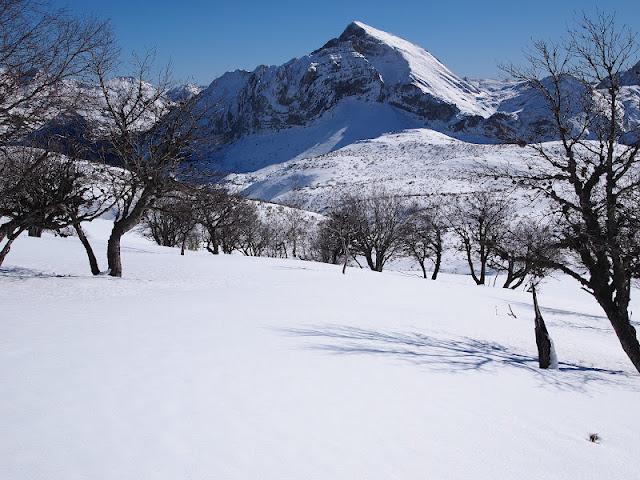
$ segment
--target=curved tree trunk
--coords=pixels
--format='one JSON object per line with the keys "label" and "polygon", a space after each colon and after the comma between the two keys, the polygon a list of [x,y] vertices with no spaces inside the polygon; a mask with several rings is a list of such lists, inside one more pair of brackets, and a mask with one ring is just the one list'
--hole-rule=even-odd
{"label": "curved tree trunk", "polygon": [[436,280],[441,266],[442,255],[441,252],[437,252],[439,253],[436,253],[436,259],[434,263],[434,269],[431,278],[432,280]]}
{"label": "curved tree trunk", "polygon": [[147,210],[152,207],[156,197],[151,193],[145,190],[137,201],[135,207],[130,211],[128,215],[114,222],[111,234],[107,244],[107,256],[109,275],[115,277],[122,277],[121,246],[121,239],[123,235],[138,225]]}
{"label": "curved tree trunk", "polygon": [[76,223],[73,225],[80,240],[86,252],[90,266],[91,272],[94,275],[99,275],[100,271],[98,263],[92,247],[81,226],[80,223]]}
{"label": "curved tree trunk", "polygon": [[542,369],[555,368],[557,367],[557,361],[552,341],[550,337],[540,310],[539,307],[535,285],[531,285],[531,289],[533,298],[533,303],[535,315],[535,335],[538,352],[539,367]]}
{"label": "curved tree trunk", "polygon": [[3,263],[11,248],[12,244],[15,240],[26,228],[22,227],[11,233],[6,235],[6,242],[4,246],[0,252],[0,267]]}
{"label": "curved tree trunk", "polygon": [[425,279],[427,278],[427,274],[425,266],[425,261],[421,259],[418,259],[418,262],[420,266],[422,271],[423,277]]}
{"label": "curved tree trunk", "polygon": [[635,327],[631,324],[627,308],[616,308],[606,304],[603,307],[624,351],[638,372],[640,372],[640,344],[638,340]]}
{"label": "curved tree trunk", "polygon": [[369,250],[369,252],[365,252],[364,255],[367,262],[367,264],[372,271],[376,271],[376,267],[374,262],[373,259],[372,254]]}
{"label": "curved tree trunk", "polygon": [[125,234],[115,227],[114,228],[108,240],[107,249],[107,258],[109,273],[110,276],[118,277],[122,277],[121,249],[120,245],[122,236]]}

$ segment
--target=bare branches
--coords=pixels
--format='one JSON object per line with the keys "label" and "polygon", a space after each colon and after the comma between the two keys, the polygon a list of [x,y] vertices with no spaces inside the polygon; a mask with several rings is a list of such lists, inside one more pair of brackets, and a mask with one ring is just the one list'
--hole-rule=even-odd
{"label": "bare branches", "polygon": [[74,108],[81,99],[81,89],[71,88],[70,81],[81,82],[90,76],[90,59],[95,56],[97,51],[106,48],[112,41],[108,23],[90,19],[81,21],[71,18],[63,11],[48,11],[41,9],[39,3],[29,0],[7,0],[0,3],[0,144],[4,145],[22,138],[56,115]]}
{"label": "bare branches", "polygon": [[[569,32],[569,40],[557,46],[537,41],[525,68],[509,67],[510,74],[534,87],[546,101],[549,117],[548,127],[560,141],[561,148],[541,142],[545,138],[538,137],[530,147],[537,154],[538,162],[532,162],[527,168],[493,175],[511,179],[517,185],[540,193],[548,204],[551,215],[557,222],[555,245],[572,261],[548,261],[547,265],[562,271],[580,282],[598,301],[608,316],[624,350],[640,372],[640,345],[629,319],[630,281],[637,272],[639,247],[637,231],[639,178],[637,157],[639,137],[627,128],[620,99],[623,73],[638,52],[636,36],[627,26],[618,27],[612,15],[600,13],[594,19],[583,17],[575,28]],[[578,97],[572,94],[576,89],[566,88],[570,83],[582,86]]]}

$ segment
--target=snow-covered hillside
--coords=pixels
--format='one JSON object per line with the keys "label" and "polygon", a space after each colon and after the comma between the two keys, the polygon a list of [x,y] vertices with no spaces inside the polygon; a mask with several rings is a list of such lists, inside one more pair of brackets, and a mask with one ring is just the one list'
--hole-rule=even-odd
{"label": "snow-covered hillside", "polygon": [[[339,267],[298,261],[208,255],[155,246],[135,235],[126,235],[123,246],[126,278],[90,277],[83,250],[76,238],[20,238],[0,272],[0,367],[2,435],[0,439],[0,477],[15,480],[257,479],[447,479],[599,480],[637,478],[640,465],[640,414],[637,407],[640,384],[605,318],[590,297],[564,278],[547,281],[541,293],[543,311],[560,357],[559,371],[541,371],[536,367],[531,300],[526,292],[471,286],[464,276],[446,275],[429,282],[411,274],[370,272],[352,268],[342,277]],[[102,253],[108,223],[99,219],[87,228]],[[590,433],[599,435],[599,443],[589,442]]]}
{"label": "snow-covered hillside", "polygon": [[414,129],[392,134],[386,134],[374,139],[355,143],[338,150],[323,155],[298,159],[270,166],[251,173],[228,175],[227,180],[231,188],[254,198],[299,205],[314,211],[324,211],[342,193],[354,193],[375,187],[384,187],[387,191],[409,197],[474,191],[482,188],[483,180],[475,173],[480,165],[504,162],[523,163],[533,155],[531,150],[513,145],[498,145],[474,144],[457,140],[429,129]]}

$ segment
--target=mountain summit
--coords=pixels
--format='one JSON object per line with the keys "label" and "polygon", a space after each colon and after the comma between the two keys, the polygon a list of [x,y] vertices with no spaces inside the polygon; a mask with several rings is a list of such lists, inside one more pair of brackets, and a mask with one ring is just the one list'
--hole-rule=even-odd
{"label": "mountain summit", "polygon": [[464,113],[483,115],[488,115],[492,113],[486,105],[487,94],[468,82],[458,77],[426,50],[403,39],[355,20],[350,24],[338,38],[329,42],[325,47],[344,42],[350,42],[353,50],[361,54],[374,66],[388,86],[394,85],[403,88],[413,86],[425,94],[457,106]]}

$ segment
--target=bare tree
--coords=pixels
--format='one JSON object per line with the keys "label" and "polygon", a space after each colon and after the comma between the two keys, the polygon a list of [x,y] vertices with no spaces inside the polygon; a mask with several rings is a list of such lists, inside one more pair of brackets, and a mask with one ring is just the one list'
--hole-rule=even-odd
{"label": "bare tree", "polygon": [[396,196],[390,195],[381,190],[375,190],[365,196],[345,195],[340,201],[332,216],[340,221],[337,225],[341,227],[342,232],[341,236],[352,240],[345,246],[351,249],[353,254],[360,254],[365,257],[367,264],[371,270],[381,272],[385,264],[397,251],[400,245],[399,241],[402,222],[404,217],[404,209],[401,201]]}
{"label": "bare tree", "polygon": [[[559,140],[559,147],[534,140],[537,132],[529,132],[533,140],[528,146],[536,155],[528,166],[494,170],[493,175],[501,175],[542,196],[549,205],[549,215],[556,217],[560,226],[557,244],[563,248],[566,258],[553,265],[579,282],[600,304],[612,325],[624,350],[636,369],[640,372],[640,348],[635,329],[630,320],[629,307],[632,277],[640,270],[640,244],[638,237],[637,197],[640,186],[637,159],[640,135],[636,127],[626,122],[621,101],[621,76],[638,54],[636,36],[626,27],[618,28],[612,15],[600,14],[595,19],[583,18],[564,43],[557,45],[544,42],[535,43],[526,68],[508,67],[510,75],[529,84],[545,101],[549,114],[548,127]],[[567,94],[566,79],[573,79],[582,85],[579,97]]]}
{"label": "bare tree", "polygon": [[506,225],[506,232],[495,245],[495,254],[489,261],[490,267],[499,272],[505,272],[506,277],[502,288],[516,289],[523,285],[532,274],[535,266],[533,252],[537,247],[531,240],[537,238],[540,227],[539,220],[530,218],[523,218]]}
{"label": "bare tree", "polygon": [[0,148],[19,142],[54,116],[76,109],[82,99],[83,90],[77,87],[79,81],[86,80],[90,73],[90,59],[112,42],[109,24],[91,19],[79,20],[71,17],[63,10],[51,10],[42,2],[35,0],[0,0]]}
{"label": "bare tree", "polygon": [[257,208],[254,204],[247,204],[245,207],[241,217],[238,222],[233,225],[232,230],[236,238],[236,248],[243,254],[247,256],[262,256],[272,241],[272,236],[273,232],[267,224],[263,222]]}
{"label": "bare tree", "polygon": [[110,170],[112,177],[110,182],[117,202],[114,211],[115,217],[107,248],[107,259],[110,276],[122,277],[122,265],[120,245],[122,236],[136,226],[147,212],[162,197],[177,189],[177,181],[187,173],[187,165],[191,155],[193,145],[198,135],[198,122],[202,113],[196,114],[195,101],[191,99],[179,104],[168,103],[164,98],[169,85],[168,74],[164,73],[153,88],[145,81],[150,75],[152,56],[147,56],[138,61],[135,75],[129,81],[113,84],[108,77],[113,68],[113,58],[107,55],[96,58],[94,69],[103,97],[103,115],[106,119],[97,133],[100,139],[108,144],[108,150],[103,153],[106,158],[115,157],[120,168]]}
{"label": "bare tree", "polygon": [[543,369],[557,368],[558,360],[554,345],[541,312],[537,295],[538,289],[546,276],[555,269],[553,265],[560,260],[560,253],[554,241],[555,235],[553,225],[540,219],[528,219],[521,222],[519,228],[513,233],[514,241],[521,246],[514,256],[516,261],[527,266],[527,276],[529,283],[529,290],[531,291],[534,310],[534,332],[538,353],[539,367]]}
{"label": "bare tree", "polygon": [[0,156],[0,162],[3,166],[3,175],[0,179],[0,217],[7,219],[0,226],[0,242],[6,240],[0,252],[0,266],[9,252],[12,244],[21,233],[29,228],[59,230],[71,225],[75,226],[84,221],[90,221],[105,212],[110,206],[109,199],[104,193],[97,181],[96,170],[93,166],[66,156],[28,147],[13,147],[4,151],[9,153],[7,157]]}
{"label": "bare tree", "polygon": [[[1,258],[5,258],[14,240],[26,229],[37,236],[44,228],[61,228],[65,211],[82,203],[81,197],[85,196],[83,173],[73,165],[74,155],[66,158],[50,154],[55,139],[49,137],[40,142],[38,150],[16,147],[21,144],[28,145],[28,137],[54,117],[78,107],[83,98],[83,90],[78,88],[79,82],[87,78],[90,68],[90,59],[112,42],[108,23],[91,20],[76,20],[62,10],[50,10],[42,2],[27,0],[0,0],[0,210],[0,216],[8,220],[0,224],[0,242],[6,239]],[[59,181],[59,185],[43,185],[43,178]]]}
{"label": "bare tree", "polygon": [[311,227],[304,214],[300,209],[294,208],[290,208],[283,212],[283,223],[286,241],[291,247],[291,251],[292,257],[297,258],[300,256],[301,250],[303,250],[305,241]]}
{"label": "bare tree", "polygon": [[435,204],[424,207],[416,205],[409,209],[406,219],[401,229],[400,240],[403,253],[415,259],[421,267],[423,277],[427,279],[426,260],[432,261],[434,267],[431,277],[434,281],[438,275],[442,261],[443,247],[443,238],[447,227],[441,207]]}
{"label": "bare tree", "polygon": [[142,223],[145,228],[145,233],[156,242],[159,246],[174,247],[179,244],[179,233],[178,218],[166,212],[166,207],[161,204],[164,202],[159,202],[158,208],[149,209],[145,215]]}
{"label": "bare tree", "polygon": [[338,264],[345,254],[344,244],[340,229],[331,217],[322,221],[319,226],[317,235],[314,241],[314,247],[317,253],[316,258],[319,262],[334,264]]}
{"label": "bare tree", "polygon": [[206,249],[211,253],[215,255],[219,254],[221,249],[225,253],[230,253],[237,248],[240,236],[239,232],[243,223],[254,218],[255,208],[245,199],[239,196],[230,194],[223,188],[215,185],[207,185],[197,191],[195,198],[195,210],[198,223],[202,226],[205,235]]}
{"label": "bare tree", "polygon": [[507,232],[508,221],[512,213],[510,204],[504,197],[494,192],[475,192],[470,194],[458,196],[450,205],[449,222],[452,232],[458,237],[459,247],[464,253],[473,279],[477,285],[485,285],[487,270],[490,262],[496,253],[496,247]]}
{"label": "bare tree", "polygon": [[[186,191],[178,191],[170,194],[158,200],[146,213],[143,222],[150,237],[154,239],[158,245],[170,247],[181,246],[181,255],[184,255],[187,244],[192,238],[198,224],[198,217],[195,196]],[[185,185],[186,189],[191,189]]]}
{"label": "bare tree", "polygon": [[357,221],[354,215],[358,212],[348,206],[348,198],[342,197],[332,208],[325,220],[320,223],[316,240],[316,247],[319,252],[319,259],[323,262],[337,264],[342,259],[342,274],[346,274],[346,268],[350,259],[354,256],[352,249],[353,240],[355,232],[355,225]]}

